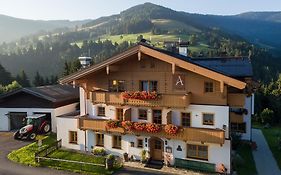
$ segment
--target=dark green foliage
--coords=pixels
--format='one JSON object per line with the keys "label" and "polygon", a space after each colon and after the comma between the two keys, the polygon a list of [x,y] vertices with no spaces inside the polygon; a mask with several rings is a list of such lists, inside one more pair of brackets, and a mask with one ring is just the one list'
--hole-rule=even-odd
{"label": "dark green foliage", "polygon": [[5,86],[0,85],[0,94],[9,92],[17,89],[21,88],[21,86],[17,81],[13,81],[12,83]]}
{"label": "dark green foliage", "polygon": [[3,84],[1,85],[5,85],[9,84],[12,80],[11,74],[7,71],[6,71],[4,67],[0,64],[0,85]]}
{"label": "dark green foliage", "polygon": [[43,86],[44,84],[44,78],[40,75],[38,71],[37,71],[33,81],[33,85],[36,86]]}
{"label": "dark green foliage", "polygon": [[16,81],[20,83],[18,84],[21,84],[22,87],[30,87],[30,83],[28,78],[24,70],[22,70],[16,77]]}

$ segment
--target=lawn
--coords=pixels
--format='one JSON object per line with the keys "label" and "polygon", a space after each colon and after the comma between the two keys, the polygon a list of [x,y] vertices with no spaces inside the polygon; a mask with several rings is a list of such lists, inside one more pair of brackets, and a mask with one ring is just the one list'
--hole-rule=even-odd
{"label": "lawn", "polygon": [[241,156],[243,160],[241,164],[237,165],[237,171],[238,175],[256,175],[257,173],[256,167],[255,164],[253,157],[251,148],[249,144],[243,143],[245,144],[240,144],[240,145],[237,149],[237,153]]}
{"label": "lawn", "polygon": [[[36,142],[30,144],[17,150],[13,151],[8,155],[8,159],[17,163],[18,163],[30,166],[44,166],[64,170],[75,172],[91,174],[91,175],[106,174],[111,174],[115,171],[122,166],[115,164],[115,168],[112,170],[106,170],[104,166],[97,166],[82,164],[78,164],[70,162],[63,162],[51,160],[45,160],[39,163],[35,162],[35,156],[34,154],[38,151],[43,149],[47,147],[51,144],[56,141],[56,137],[53,135],[45,137],[43,141],[43,145],[39,148]],[[79,161],[89,163],[104,164],[105,160],[105,157],[98,157],[77,152],[65,150],[57,150],[47,156],[50,158],[61,159],[73,161]]]}
{"label": "lawn", "polygon": [[[51,160],[44,160],[41,164],[41,165],[51,167],[58,169],[71,171],[81,173],[85,173],[93,175],[102,174],[113,174],[113,172],[121,167],[121,165],[115,165],[115,168],[112,170],[106,170],[105,167],[101,166],[97,166],[84,164],[79,164],[68,162],[63,162]],[[47,156],[51,158],[52,158],[68,160],[85,162],[90,163],[100,164],[104,164],[105,160],[105,157],[98,157],[91,155],[89,155],[73,151],[63,150],[57,150]]]}
{"label": "lawn", "polygon": [[12,151],[9,155],[8,153],[8,159],[14,162],[15,162],[26,165],[33,166],[39,166],[39,164],[35,162],[35,152],[36,152],[43,149],[47,147],[56,140],[55,134],[50,136],[48,136],[43,140],[43,144],[39,149],[37,142],[34,142],[28,145],[17,150]]}

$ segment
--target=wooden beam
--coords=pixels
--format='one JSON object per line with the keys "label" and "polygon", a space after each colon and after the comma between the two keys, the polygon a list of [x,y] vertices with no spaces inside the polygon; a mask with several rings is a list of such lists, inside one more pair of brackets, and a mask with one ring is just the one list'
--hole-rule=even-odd
{"label": "wooden beam", "polygon": [[243,89],[246,87],[246,83],[238,80],[219,73],[208,69],[179,59],[175,59],[175,57],[165,54],[155,50],[149,48],[144,46],[140,46],[140,49],[142,53],[149,55],[163,61],[167,62],[171,64],[174,63],[178,66],[182,68],[198,74],[209,78],[221,82],[219,81],[223,81],[224,83],[237,88],[239,89]]}
{"label": "wooden beam", "polygon": [[222,81],[220,81],[220,91],[223,95],[224,91],[224,82]]}
{"label": "wooden beam", "polygon": [[138,55],[138,61],[142,60],[141,59],[141,52],[139,50]]}
{"label": "wooden beam", "polygon": [[173,64],[172,62],[172,74],[175,74],[175,67],[176,67],[174,62]]}
{"label": "wooden beam", "polygon": [[110,69],[109,70],[109,65],[107,65],[106,68],[106,74],[109,75]]}

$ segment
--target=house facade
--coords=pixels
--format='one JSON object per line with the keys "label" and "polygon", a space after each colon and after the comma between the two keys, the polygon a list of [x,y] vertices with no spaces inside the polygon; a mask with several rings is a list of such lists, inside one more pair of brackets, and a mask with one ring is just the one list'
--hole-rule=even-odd
{"label": "house facade", "polygon": [[51,124],[52,132],[56,132],[57,128],[56,117],[61,115],[75,111],[79,102],[79,92],[78,88],[73,88],[72,86],[64,85],[50,85],[52,86],[31,87],[27,88],[23,88],[4,94],[0,96],[0,131],[6,131],[15,130],[19,129],[25,125],[25,118],[30,115],[39,114],[46,114],[47,118]]}
{"label": "house facade", "polygon": [[[95,148],[104,148],[108,152],[122,157],[125,152],[133,159],[140,160],[142,150],[147,150],[149,159],[163,161],[167,164],[176,166],[187,165],[196,166],[200,164],[215,172],[222,164],[230,174],[231,166],[231,132],[239,132],[245,140],[251,140],[251,116],[253,112],[252,77],[250,61],[246,58],[224,58],[197,59],[155,48],[143,43],[139,44],[99,64],[81,70],[60,80],[61,84],[70,84],[80,87],[80,114],[60,116],[57,120],[57,137],[62,140],[62,146],[68,148],[89,151]],[[244,71],[234,72],[234,68],[240,65]],[[229,69],[225,69],[224,64],[228,64]]]}

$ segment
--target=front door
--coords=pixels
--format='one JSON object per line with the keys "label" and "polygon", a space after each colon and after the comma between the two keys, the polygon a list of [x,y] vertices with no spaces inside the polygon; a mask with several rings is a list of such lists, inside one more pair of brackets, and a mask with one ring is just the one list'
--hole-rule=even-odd
{"label": "front door", "polygon": [[162,140],[158,138],[151,138],[150,141],[150,155],[153,160],[163,160],[163,155],[164,145]]}

